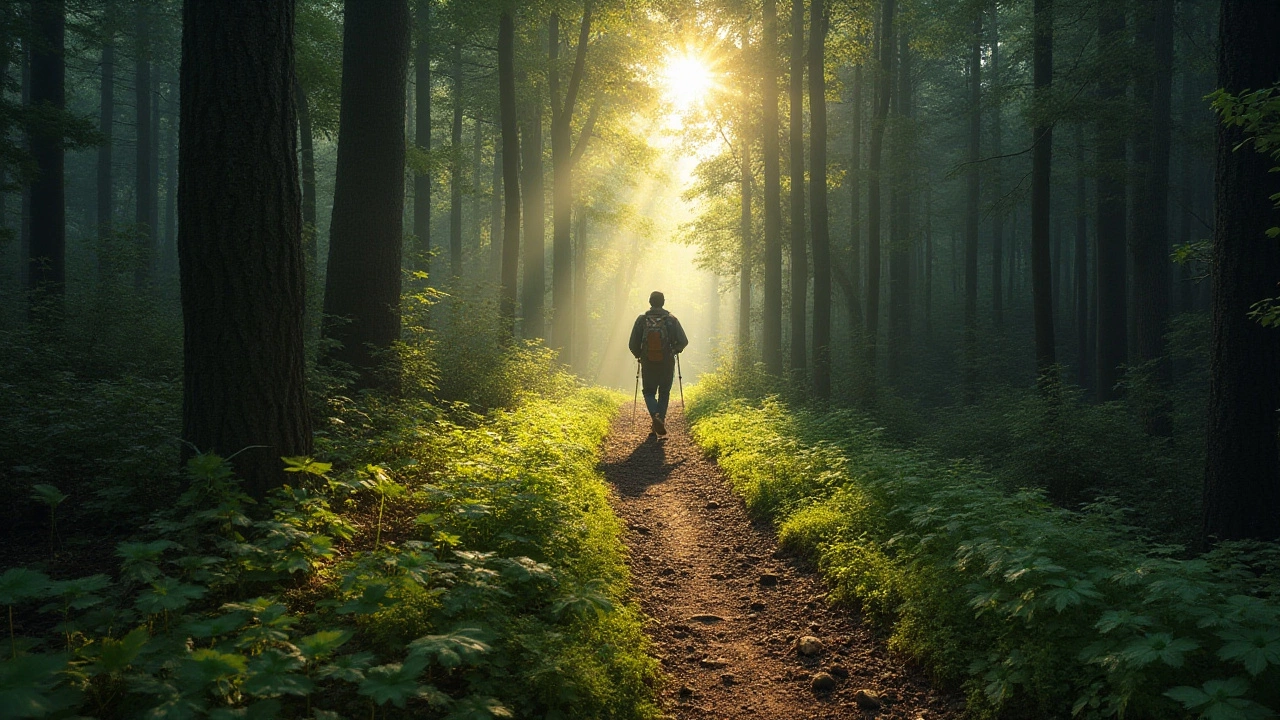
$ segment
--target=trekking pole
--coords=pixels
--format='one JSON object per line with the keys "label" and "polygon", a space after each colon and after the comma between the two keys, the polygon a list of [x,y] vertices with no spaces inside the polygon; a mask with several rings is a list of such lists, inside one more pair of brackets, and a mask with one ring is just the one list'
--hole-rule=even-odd
{"label": "trekking pole", "polygon": [[631,418],[632,424],[634,422],[638,405],[638,394],[641,371],[641,362],[637,357],[637,368],[635,388],[635,395],[633,399],[633,412]]}
{"label": "trekking pole", "polygon": [[685,403],[683,395],[682,380],[682,372],[680,368],[680,356],[678,353],[676,356],[677,364],[677,370],[680,394],[681,401],[682,415],[683,417],[685,410]]}

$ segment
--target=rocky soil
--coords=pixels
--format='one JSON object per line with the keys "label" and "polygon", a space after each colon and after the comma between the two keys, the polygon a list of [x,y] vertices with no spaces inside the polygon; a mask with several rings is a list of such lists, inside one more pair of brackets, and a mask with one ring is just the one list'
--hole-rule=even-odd
{"label": "rocky soil", "polygon": [[648,632],[669,681],[662,690],[663,706],[671,718],[875,718],[936,719],[959,717],[962,706],[957,698],[938,693],[921,673],[887,650],[884,643],[852,613],[829,607],[822,581],[800,562],[778,554],[775,536],[766,523],[753,523],[716,463],[705,458],[689,436],[679,409],[672,408],[667,439],[650,438],[648,418],[641,411],[632,423],[629,406],[622,411],[605,445],[601,468],[613,488],[614,508],[626,526],[625,540],[631,554],[633,594],[649,618]]}

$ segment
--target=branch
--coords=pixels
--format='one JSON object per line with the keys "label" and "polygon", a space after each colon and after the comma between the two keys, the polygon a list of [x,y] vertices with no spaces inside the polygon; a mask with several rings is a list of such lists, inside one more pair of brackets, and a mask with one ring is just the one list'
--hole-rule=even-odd
{"label": "branch", "polygon": [[571,153],[570,162],[571,166],[576,166],[578,162],[587,149],[588,142],[592,135],[602,103],[601,99],[597,97],[592,106],[577,143],[574,147]]}
{"label": "branch", "polygon": [[572,116],[585,68],[586,52],[589,40],[591,16],[591,0],[587,0],[584,4],[584,12],[580,27],[580,33],[573,72],[570,77],[569,84],[561,115],[566,118],[571,118]]}

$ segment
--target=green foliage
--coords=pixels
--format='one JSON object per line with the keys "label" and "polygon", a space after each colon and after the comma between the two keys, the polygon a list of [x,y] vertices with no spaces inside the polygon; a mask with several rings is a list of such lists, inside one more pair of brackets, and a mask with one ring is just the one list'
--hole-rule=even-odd
{"label": "green foliage", "polygon": [[[657,666],[646,656],[637,610],[620,599],[626,576],[615,520],[596,469],[596,449],[618,405],[618,397],[599,391],[577,391],[545,400],[530,397],[524,405],[465,426],[442,420],[438,411],[392,431],[396,438],[363,445],[376,453],[338,467],[309,458],[285,459],[292,481],[257,507],[242,491],[227,462],[208,455],[193,457],[186,470],[186,490],[169,510],[155,514],[144,538],[119,544],[120,582],[101,576],[63,581],[16,567],[0,574],[0,603],[25,613],[62,615],[58,637],[14,638],[0,668],[0,717],[55,717],[75,710],[101,717],[346,717],[374,712],[385,717],[498,718],[502,717],[657,718],[651,694]],[[398,417],[368,426],[381,433],[385,423],[408,423],[415,406],[410,402]]]}
{"label": "green foliage", "polygon": [[871,420],[854,411],[793,411],[775,398],[751,403],[700,390],[693,405],[695,439],[718,458],[752,511],[777,521],[784,546],[813,556],[832,585],[836,600],[854,604],[892,628],[891,644],[918,657],[940,677],[964,684],[975,716],[1268,718],[1280,703],[1280,585],[1274,580],[1280,549],[1272,545],[1226,545],[1200,557],[1187,557],[1182,547],[1154,544],[1129,525],[1117,503],[1103,499],[1076,513],[1052,506],[1040,490],[1011,490],[971,463],[945,461],[925,450],[893,448]]}

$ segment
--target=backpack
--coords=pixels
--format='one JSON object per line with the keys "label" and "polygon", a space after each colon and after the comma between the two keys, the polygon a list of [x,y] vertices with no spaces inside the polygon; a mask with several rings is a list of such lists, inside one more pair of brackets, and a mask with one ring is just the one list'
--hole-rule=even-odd
{"label": "backpack", "polygon": [[644,345],[645,359],[651,362],[660,362],[666,359],[666,349],[668,345],[668,331],[667,316],[657,316],[645,315]]}

